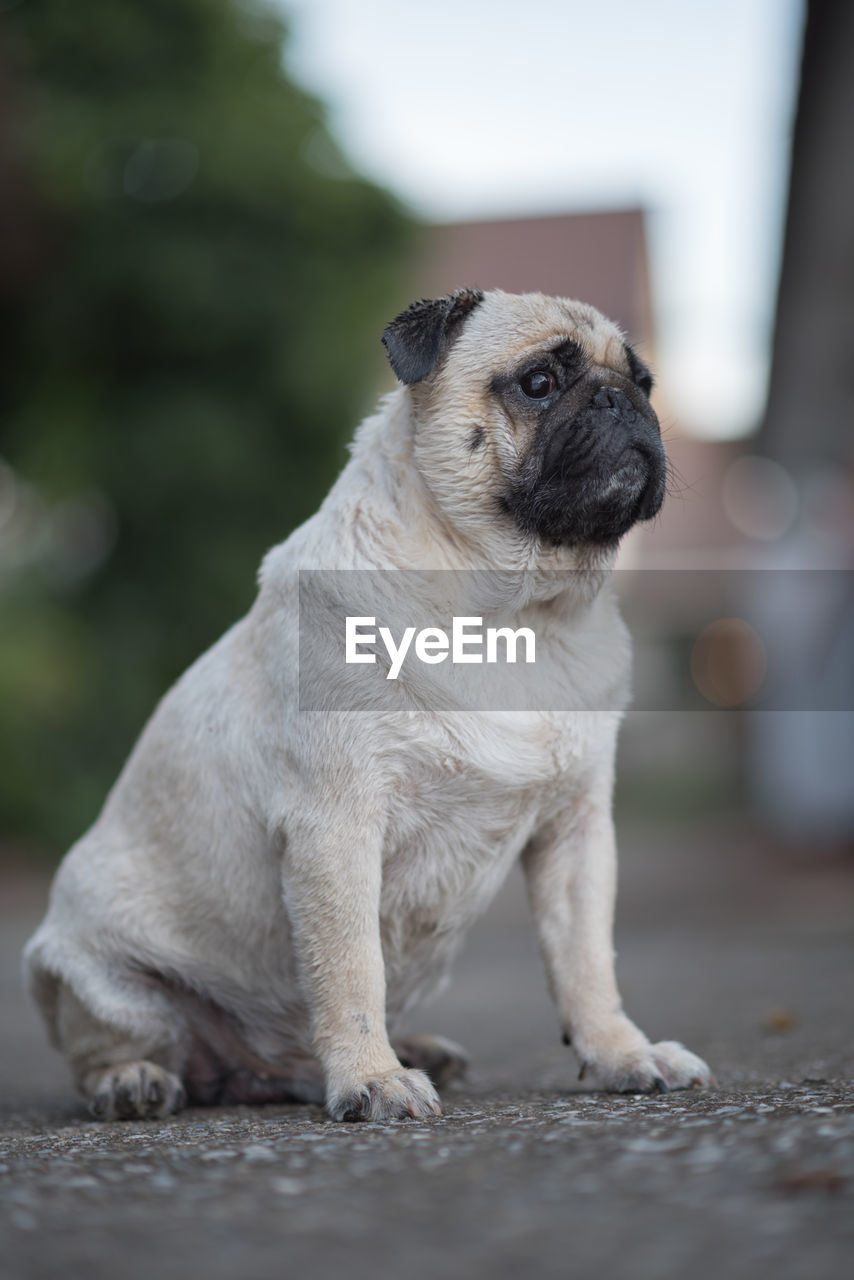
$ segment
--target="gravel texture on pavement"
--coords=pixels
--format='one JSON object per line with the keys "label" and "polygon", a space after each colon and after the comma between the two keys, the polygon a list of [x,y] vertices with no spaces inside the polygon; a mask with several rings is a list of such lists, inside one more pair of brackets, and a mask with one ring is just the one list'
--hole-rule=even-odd
{"label": "gravel texture on pavement", "polygon": [[461,1040],[473,1055],[469,1079],[444,1093],[445,1116],[419,1123],[331,1124],[319,1108],[281,1106],[188,1111],[166,1121],[101,1124],[89,1119],[19,988],[17,951],[43,909],[45,881],[10,869],[3,878],[0,990],[4,1029],[0,1082],[0,1276],[6,1278],[267,1277],[293,1273],[358,1280],[400,1270],[409,1277],[601,1276],[608,1280],[695,1276],[825,1278],[849,1275],[854,1249],[854,866],[843,861],[790,860],[763,850],[744,831],[722,825],[717,832],[624,839],[617,965],[627,1009],[652,1037],[682,1039],[712,1064],[719,1088],[657,1096],[611,1096],[581,1089],[572,1052],[560,1046],[517,876],[476,931],[457,968],[455,982],[415,1026]]}

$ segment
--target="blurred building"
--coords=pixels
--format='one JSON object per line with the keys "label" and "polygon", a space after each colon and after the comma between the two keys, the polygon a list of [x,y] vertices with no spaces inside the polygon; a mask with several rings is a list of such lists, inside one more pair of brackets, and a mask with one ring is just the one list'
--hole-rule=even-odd
{"label": "blurred building", "polygon": [[417,291],[430,295],[445,293],[466,285],[518,293],[534,291],[582,299],[617,321],[650,359],[654,348],[653,318],[643,211],[639,207],[553,216],[443,224],[428,229],[416,271]]}

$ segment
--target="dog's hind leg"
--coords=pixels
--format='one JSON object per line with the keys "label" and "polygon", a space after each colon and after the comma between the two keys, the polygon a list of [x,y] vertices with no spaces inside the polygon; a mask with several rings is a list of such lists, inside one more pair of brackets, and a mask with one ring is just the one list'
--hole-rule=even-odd
{"label": "dog's hind leg", "polygon": [[60,981],[56,993],[54,1029],[57,1043],[69,1062],[77,1087],[89,1104],[92,1113],[98,1120],[159,1118],[179,1110],[186,1100],[180,1072],[188,1049],[179,1028],[164,1023],[160,1031],[137,1035],[99,1020],[80,1000],[66,983]]}
{"label": "dog's hind leg", "polygon": [[416,1034],[393,1040],[392,1045],[403,1067],[423,1070],[436,1088],[441,1089],[464,1076],[470,1063],[467,1053],[459,1044],[440,1036],[421,1034]]}

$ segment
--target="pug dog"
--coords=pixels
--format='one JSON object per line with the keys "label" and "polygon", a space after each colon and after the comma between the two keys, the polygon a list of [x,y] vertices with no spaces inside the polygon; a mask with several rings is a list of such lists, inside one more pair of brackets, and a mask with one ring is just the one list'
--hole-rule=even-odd
{"label": "pug dog", "polygon": [[[389,325],[382,338],[399,385],[357,431],[351,458],[317,513],[265,558],[252,611],[189,669],[158,706],[90,831],[69,851],[54,880],[48,913],[25,950],[25,968],[52,1037],[98,1118],[161,1117],[190,1102],[323,1101],[332,1119],[406,1120],[440,1114],[436,1088],[464,1065],[461,1049],[436,1037],[392,1038],[401,1014],[439,984],[467,927],[486,907],[513,864],[521,859],[547,977],[562,1032],[590,1081],[607,1090],[648,1092],[710,1085],[709,1067],[676,1041],[651,1043],[622,1010],[613,965],[612,932],[616,860],[611,804],[617,730],[629,693],[630,643],[612,594],[608,575],[621,537],[637,522],[654,518],[664,498],[666,461],[649,396],[653,379],[618,327],[587,304],[561,298],[469,290],[413,304]],[[376,700],[371,711],[343,709],[335,694],[370,668],[344,666],[343,637],[318,631],[302,644],[315,655],[308,710],[300,682],[299,573],[313,569],[315,615],[323,618],[325,584],[351,570],[455,572],[457,582],[488,580],[518,623],[528,626],[569,692],[561,707],[493,712],[431,702],[432,666],[403,665],[391,700]],[[459,598],[465,612],[487,616],[495,601]]]}

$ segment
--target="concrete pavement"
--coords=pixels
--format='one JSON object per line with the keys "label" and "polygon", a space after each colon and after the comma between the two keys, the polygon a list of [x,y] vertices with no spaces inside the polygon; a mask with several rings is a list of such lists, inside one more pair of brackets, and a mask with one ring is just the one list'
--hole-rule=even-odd
{"label": "concrete pavement", "polygon": [[618,965],[626,1008],[653,1038],[680,1038],[714,1066],[720,1089],[652,1097],[614,1097],[581,1090],[573,1054],[560,1045],[517,877],[473,934],[450,989],[412,1027],[458,1038],[473,1054],[469,1080],[445,1094],[446,1116],[423,1124],[332,1125],[317,1108],[282,1107],[188,1112],[167,1121],[102,1125],[89,1120],[18,987],[17,950],[42,911],[44,880],[10,869],[3,878],[0,1005],[4,1027],[0,1085],[0,1275],[11,1280],[51,1277],[264,1277],[295,1273],[360,1280],[403,1269],[408,1276],[598,1276],[650,1280],[673,1276],[832,1277],[847,1273],[854,1249],[854,868],[849,861],[789,860],[765,851],[741,824],[720,822],[713,830],[623,831]]}

